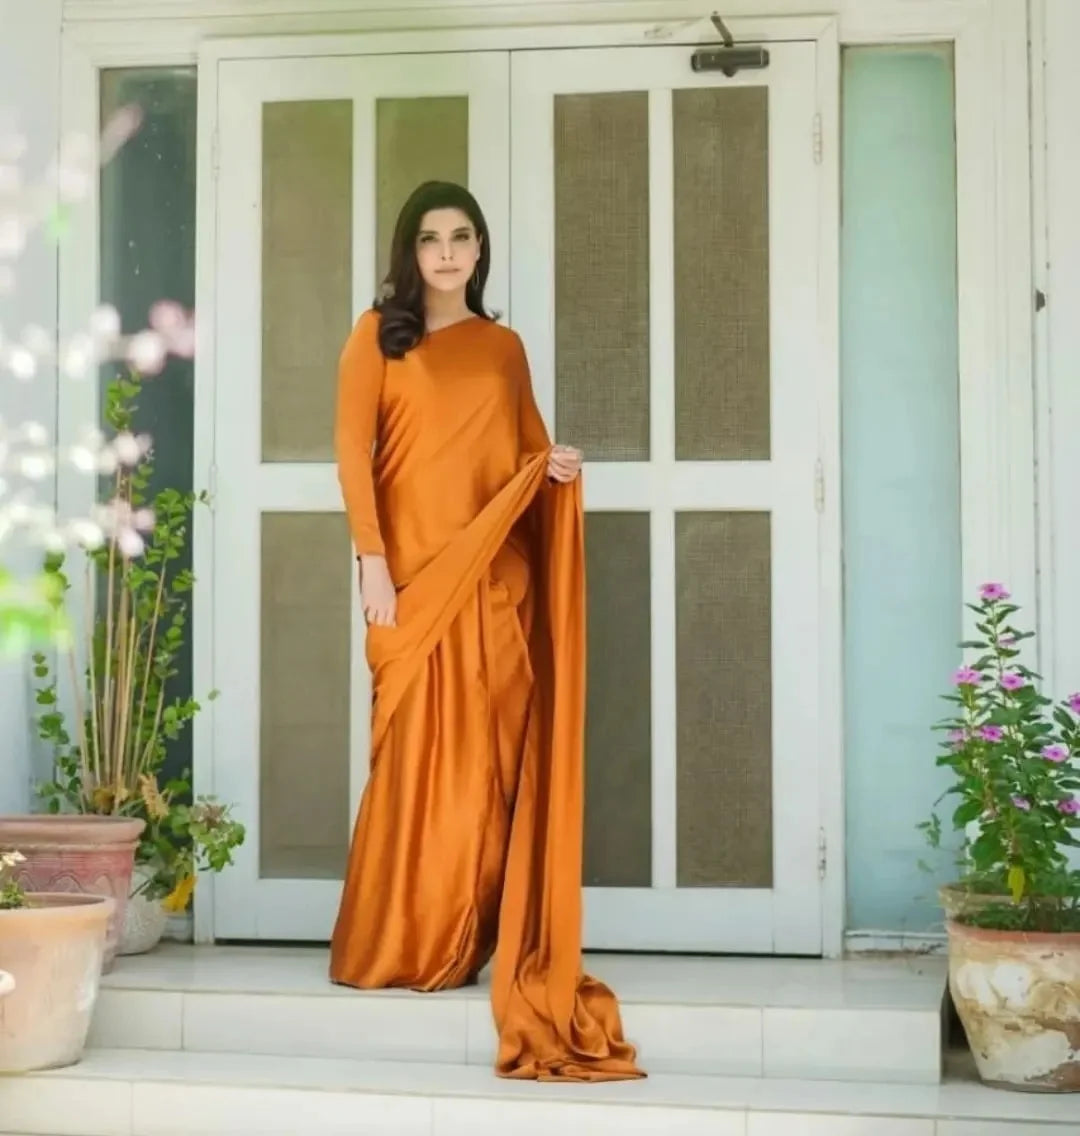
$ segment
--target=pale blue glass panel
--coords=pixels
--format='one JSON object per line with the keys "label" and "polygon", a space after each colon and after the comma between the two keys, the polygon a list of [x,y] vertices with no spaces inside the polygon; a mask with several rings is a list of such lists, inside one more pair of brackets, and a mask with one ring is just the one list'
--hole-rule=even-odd
{"label": "pale blue glass panel", "polygon": [[[843,54],[841,293],[845,727],[848,897],[848,928],[921,931],[941,923],[934,896],[937,880],[918,868],[927,851],[916,824],[927,815],[943,783],[934,763],[936,739],[929,729],[945,707],[939,700],[957,658],[962,616],[957,325],[956,195],[953,60],[950,48],[928,45],[915,48],[857,47]],[[947,856],[938,876],[948,875]]]}

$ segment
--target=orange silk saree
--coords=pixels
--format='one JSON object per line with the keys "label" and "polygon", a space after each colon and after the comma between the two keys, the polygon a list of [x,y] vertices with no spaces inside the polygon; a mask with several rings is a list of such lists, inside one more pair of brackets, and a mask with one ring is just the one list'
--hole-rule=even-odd
{"label": "orange silk saree", "polygon": [[331,979],[360,988],[405,987],[432,992],[468,984],[493,958],[492,1005],[498,1037],[497,1071],[501,1076],[550,1080],[608,1080],[640,1077],[634,1048],[624,1040],[617,1000],[606,986],[582,972],[581,899],[585,642],[583,509],[580,482],[553,487],[545,477],[550,441],[536,408],[523,349],[514,332],[477,318],[429,335],[401,361],[384,361],[377,343],[378,316],[369,312],[358,323],[343,353],[339,378],[337,449],[343,493],[357,552],[385,554],[398,591],[397,627],[369,627],[367,653],[374,680],[371,771],[358,816],[331,953]]}

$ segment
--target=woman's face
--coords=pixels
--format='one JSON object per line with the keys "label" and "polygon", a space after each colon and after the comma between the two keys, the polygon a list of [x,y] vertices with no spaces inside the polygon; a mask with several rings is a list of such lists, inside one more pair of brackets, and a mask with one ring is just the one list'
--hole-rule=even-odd
{"label": "woman's face", "polygon": [[464,212],[455,208],[430,210],[422,218],[416,244],[416,256],[419,270],[426,287],[443,292],[452,292],[465,289],[473,274],[480,256],[480,240],[473,225]]}

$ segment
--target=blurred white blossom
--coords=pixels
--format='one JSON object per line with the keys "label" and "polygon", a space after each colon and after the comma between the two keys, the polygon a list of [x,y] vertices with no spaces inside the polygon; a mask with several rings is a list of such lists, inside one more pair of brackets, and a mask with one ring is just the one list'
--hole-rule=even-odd
{"label": "blurred white blossom", "polygon": [[61,370],[65,377],[73,379],[83,379],[89,376],[96,362],[96,356],[94,340],[90,334],[82,332],[73,336],[67,345],[61,360]]}
{"label": "blurred white blossom", "polygon": [[0,214],[0,258],[13,259],[22,253],[26,245],[27,233],[22,217],[16,212]]}
{"label": "blurred white blossom", "polygon": [[121,328],[120,317],[115,307],[106,304],[100,306],[92,313],[88,323],[90,334],[99,345],[111,343],[119,337]]}
{"label": "blurred white blossom", "polygon": [[135,370],[145,375],[157,375],[164,365],[168,351],[165,339],[155,331],[147,330],[138,333],[130,338],[127,345],[126,358]]}
{"label": "blurred white blossom", "polygon": [[90,519],[78,519],[68,523],[67,532],[72,542],[82,547],[92,550],[101,547],[105,542],[105,533],[100,525]]}
{"label": "blurred white blossom", "polygon": [[6,360],[7,368],[16,379],[23,382],[27,382],[34,378],[37,371],[37,361],[31,351],[22,345],[14,345],[7,349]]}
{"label": "blurred white blossom", "polygon": [[[39,422],[9,423],[0,419],[0,590],[9,617],[24,599],[28,619],[3,625],[0,646],[17,647],[48,626],[52,635],[62,634],[55,624],[39,620],[50,607],[39,576],[16,579],[4,566],[3,543],[13,537],[53,553],[73,545],[95,550],[112,540],[123,557],[138,557],[145,549],[144,534],[154,530],[154,515],[149,509],[134,510],[121,499],[95,505],[88,516],[60,519],[52,505],[40,503],[42,485],[62,466],[92,479],[113,474],[121,485],[125,471],[134,468],[150,453],[150,438],[124,431],[109,441],[96,426],[89,426],[58,450],[51,431]],[[26,135],[0,114],[0,297],[14,294],[18,285],[18,260],[37,233],[50,240],[63,230],[64,213],[74,204],[92,198],[100,170],[139,129],[143,116],[140,107],[124,106],[105,123],[99,140],[80,135],[64,136],[54,161],[40,174],[23,168],[29,147]],[[91,312],[84,326],[58,338],[54,329],[36,324],[0,333],[0,382],[29,382],[58,373],[61,380],[86,381],[95,378],[102,363],[125,365],[145,376],[161,374],[170,356],[191,357],[196,347],[193,314],[172,300],[162,299],[148,312],[145,328],[124,328],[118,309],[105,303]]]}
{"label": "blurred white blossom", "polygon": [[129,467],[134,467],[144,458],[149,451],[150,445],[149,437],[145,435],[135,436],[127,432],[116,435],[111,444],[112,450],[119,464]]}

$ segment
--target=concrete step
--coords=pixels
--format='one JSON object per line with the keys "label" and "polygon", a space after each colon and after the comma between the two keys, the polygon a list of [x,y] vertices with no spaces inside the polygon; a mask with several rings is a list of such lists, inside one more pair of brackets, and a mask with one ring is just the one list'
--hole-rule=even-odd
{"label": "concrete step", "polygon": [[586,1085],[542,1084],[498,1080],[486,1069],[461,1065],[170,1051],[97,1050],[71,1069],[0,1079],[0,1132],[25,1136],[425,1136],[548,1136],[555,1131],[580,1136],[901,1136],[1076,1136],[1077,1099],[1006,1093],[955,1081],[933,1086],[657,1074],[642,1082]]}
{"label": "concrete step", "polygon": [[[941,1078],[941,1007],[945,981],[944,963],[935,959],[883,963],[623,956],[588,958],[586,967],[609,983],[620,996],[625,1028],[650,1073],[935,1084]],[[327,956],[324,950],[287,948],[201,948],[165,946],[149,956],[121,960],[102,988],[91,1037],[91,1046],[471,1065],[489,1071],[494,1060],[495,1038],[486,986],[428,996],[400,991],[361,992],[333,986],[327,980]]]}

